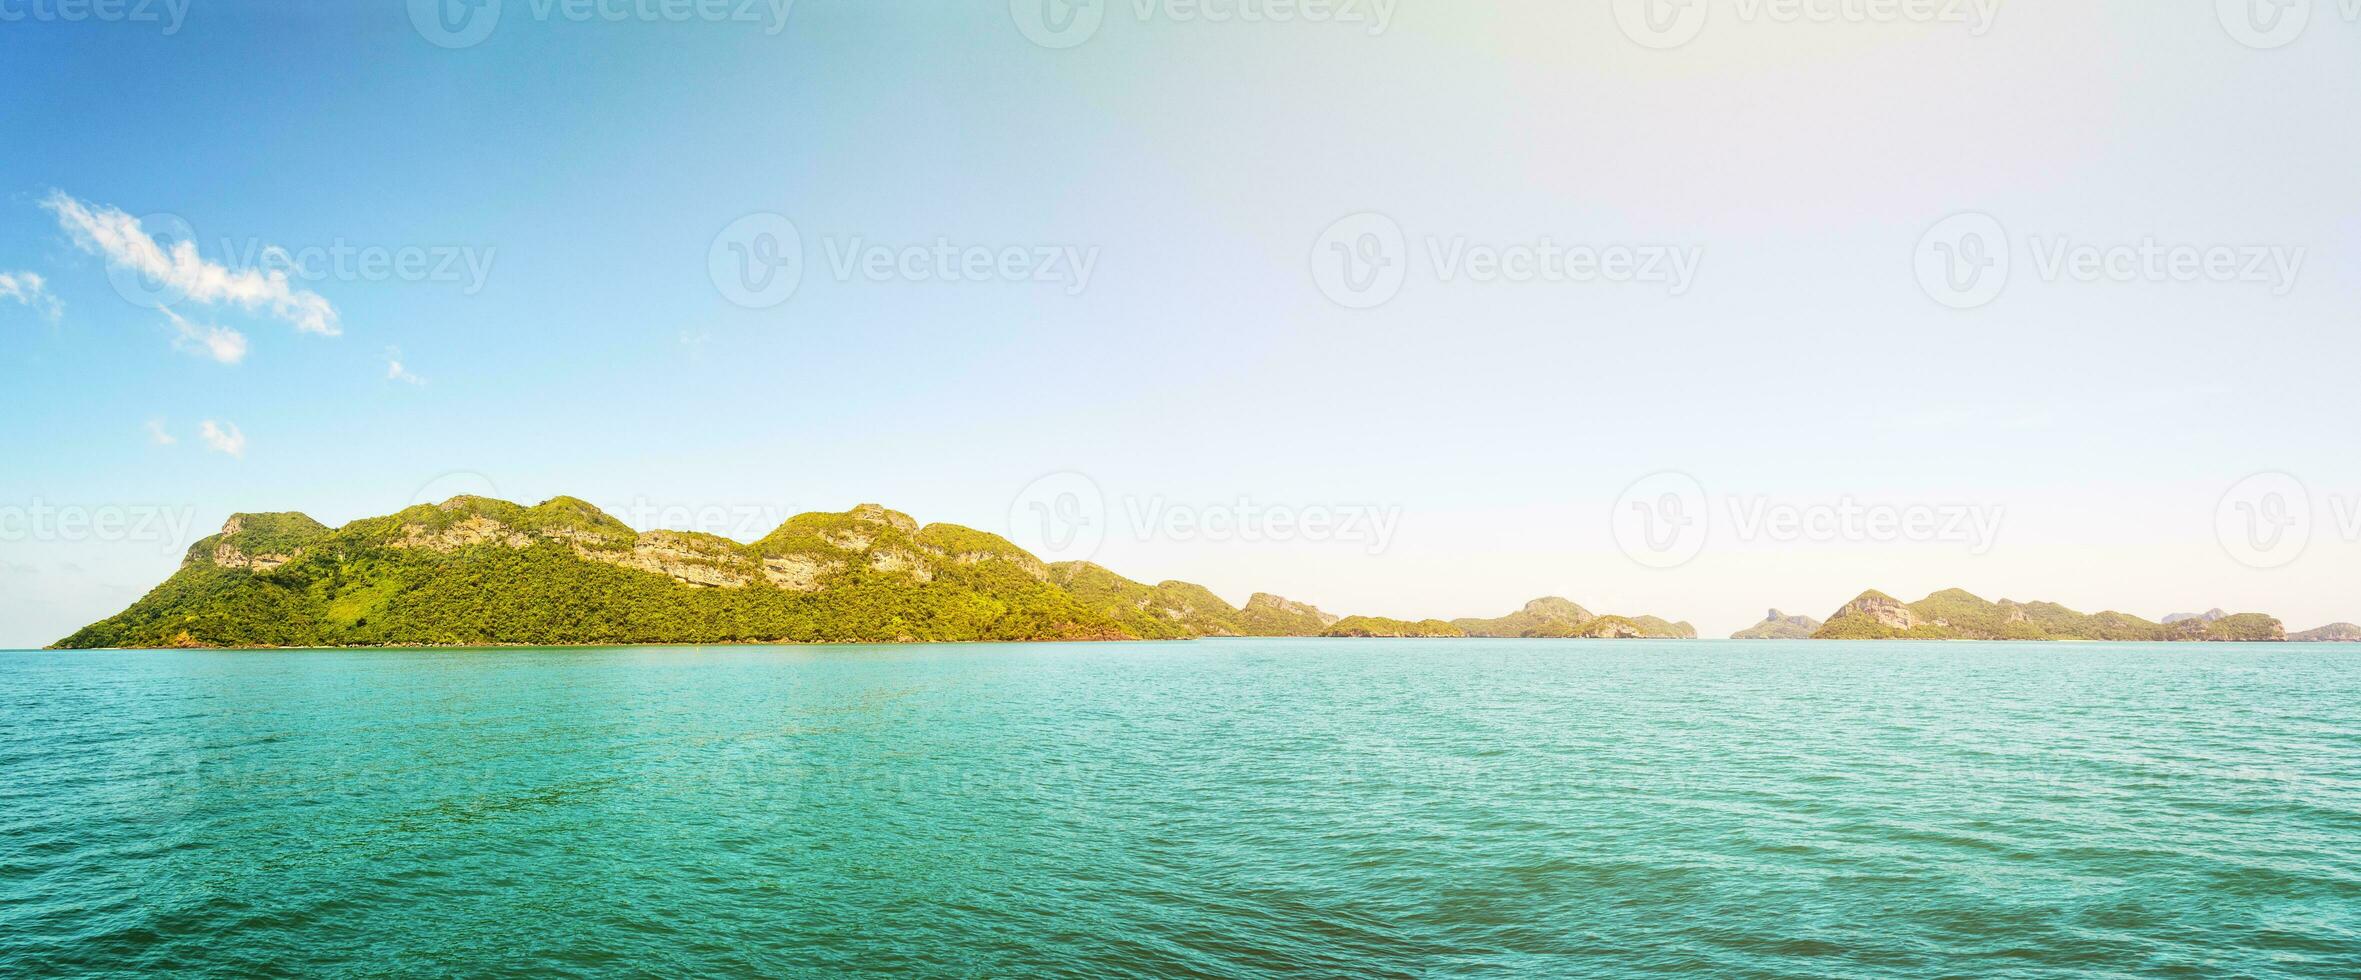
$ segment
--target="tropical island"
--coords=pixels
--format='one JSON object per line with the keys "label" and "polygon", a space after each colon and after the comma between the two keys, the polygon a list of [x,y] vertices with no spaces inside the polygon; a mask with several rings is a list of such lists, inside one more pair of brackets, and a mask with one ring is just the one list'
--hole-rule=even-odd
{"label": "tropical island", "polygon": [[[1330,614],[1313,605],[1262,592],[1235,607],[1204,586],[1175,580],[1148,585],[1086,561],[1047,563],[998,535],[950,524],[920,524],[908,515],[869,503],[841,513],[802,513],[751,544],[693,531],[636,531],[583,500],[561,496],[531,507],[474,495],[330,528],[300,513],[241,513],[189,549],[176,573],[127,609],[57,642],[59,648],[442,646],[1141,640],[1229,637],[1696,639],[1694,626],[1649,615],[1598,614],[1562,597],[1541,597],[1502,617],[1443,620]],[[1842,640],[2361,641],[2361,627],[2340,623],[2292,636],[2276,618],[2258,613],[2175,614],[2158,623],[2113,610],[2088,615],[2053,602],[1990,601],[1954,588],[1908,604],[1871,589],[1822,620],[1777,611],[1732,638]]]}
{"label": "tropical island", "polygon": [[1789,615],[1776,608],[1771,608],[1762,622],[1732,634],[1731,638],[1740,640],[1761,639],[1810,639],[1823,625],[1823,621],[1805,615]]}
{"label": "tropical island", "polygon": [[1694,637],[1693,627],[1650,616],[1596,616],[1565,599],[1541,599],[1499,620],[1410,621],[1364,616],[1342,617],[1275,595],[1257,592],[1241,609],[1192,582],[1140,583],[1089,562],[1047,563],[998,535],[950,524],[920,524],[908,515],[869,503],[842,513],[802,513],[752,544],[697,532],[635,530],[583,500],[561,496],[532,507],[481,497],[463,496],[332,529],[300,513],[242,513],[190,548],[176,574],[125,610],[59,641],[57,648],[435,646],[1133,640],[1234,636],[1292,637],[1479,636]]}
{"label": "tropical island", "polygon": [[1932,594],[1917,602],[1907,604],[1872,589],[1841,608],[1812,634],[1814,639],[2055,640],[2171,642],[2176,641],[2280,641],[2288,638],[2281,621],[2261,613],[2174,615],[2162,624],[2112,610],[2088,615],[2053,602],[1988,601],[1963,590],[1951,589]]}

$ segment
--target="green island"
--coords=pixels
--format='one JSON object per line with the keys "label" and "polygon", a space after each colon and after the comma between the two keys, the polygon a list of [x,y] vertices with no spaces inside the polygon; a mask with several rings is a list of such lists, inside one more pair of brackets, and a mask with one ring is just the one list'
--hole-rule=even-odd
{"label": "green island", "polygon": [[1933,593],[1916,603],[1903,603],[1880,591],[1867,591],[1840,609],[1812,634],[1814,639],[2051,640],[2172,642],[2177,641],[2280,641],[2288,638],[2281,621],[2261,613],[2177,615],[2162,624],[2112,610],[2087,615],[2053,602],[1988,601],[1958,588]]}
{"label": "green island", "polygon": [[1466,632],[1443,620],[1431,619],[1414,622],[1382,617],[1353,616],[1337,621],[1321,635],[1333,637],[1423,638],[1466,637]]}
{"label": "green island", "polygon": [[1763,639],[1809,639],[1823,627],[1823,621],[1808,616],[1783,614],[1778,608],[1771,608],[1762,622],[1732,634],[1731,638],[1740,640]]}
{"label": "green island", "polygon": [[[583,500],[561,496],[531,507],[482,497],[466,496],[330,528],[300,513],[242,513],[190,548],[174,575],[129,607],[56,643],[57,648],[444,646],[1136,640],[1236,637],[1694,639],[1694,626],[1649,615],[1596,614],[1566,598],[1543,596],[1502,617],[1445,620],[1333,615],[1309,604],[1262,592],[1235,607],[1204,586],[1178,581],[1144,584],[1087,561],[1047,563],[998,535],[950,524],[926,524],[876,504],[796,516],[751,544],[703,533],[633,529]],[[1773,611],[1735,639],[2085,640],[2090,641],[2354,641],[2361,628],[2341,623],[2290,636],[2278,619],[2258,613],[2175,614],[2158,623],[2113,610],[2088,615],[2053,602],[1990,601],[1953,588],[1911,603],[1868,590],[1823,621]]]}
{"label": "green island", "polygon": [[[1539,600],[1498,623],[1534,624],[1522,631],[1464,629],[1448,622],[1334,616],[1308,604],[1261,592],[1237,608],[1200,585],[1175,581],[1146,585],[1089,562],[1047,563],[998,535],[949,524],[921,525],[906,514],[870,503],[842,513],[802,513],[752,544],[695,532],[634,530],[585,501],[561,496],[532,507],[464,495],[331,529],[300,513],[242,513],[190,548],[176,574],[125,610],[59,641],[58,648],[446,646],[1009,641],[1185,639],[1212,636],[1694,636],[1693,630],[1652,617],[1594,617],[1563,599]],[[1542,605],[1557,614],[1531,616]]]}
{"label": "green island", "polygon": [[1563,638],[1603,638],[1692,639],[1698,636],[1693,626],[1685,622],[1670,622],[1655,616],[1598,615],[1569,600],[1559,597],[1545,597],[1530,601],[1516,612],[1494,619],[1464,618],[1449,623],[1470,637]]}

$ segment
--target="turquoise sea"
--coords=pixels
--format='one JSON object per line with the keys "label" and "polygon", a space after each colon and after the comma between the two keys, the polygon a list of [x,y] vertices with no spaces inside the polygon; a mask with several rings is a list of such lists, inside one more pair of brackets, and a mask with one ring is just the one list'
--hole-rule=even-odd
{"label": "turquoise sea", "polygon": [[2136,975],[2361,976],[2361,647],[1664,642],[1211,640],[1168,644],[455,651],[0,653],[0,975],[814,974],[847,971],[992,976],[1343,974]]}

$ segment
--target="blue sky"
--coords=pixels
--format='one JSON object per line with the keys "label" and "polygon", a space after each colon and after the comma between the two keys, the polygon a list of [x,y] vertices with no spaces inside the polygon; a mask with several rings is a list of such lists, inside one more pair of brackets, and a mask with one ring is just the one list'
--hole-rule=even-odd
{"label": "blue sky", "polygon": [[[1109,4],[1079,44],[1036,45],[1008,3],[794,3],[786,20],[616,19],[508,0],[480,43],[444,48],[399,4],[192,3],[177,23],[33,16],[0,24],[0,132],[0,446],[0,645],[42,644],[122,606],[171,572],[181,549],[235,511],[299,509],[333,525],[462,488],[528,501],[574,493],[630,519],[757,536],[786,514],[876,499],[919,516],[1007,532],[1044,475],[1081,474],[1104,532],[1090,556],[1136,578],[1197,580],[1236,600],[1266,589],[1349,613],[1494,614],[1541,593],[1733,630],[1772,605],[1821,616],[1866,586],[1914,595],[1945,586],[2153,615],[2214,604],[2275,612],[2296,628],[2361,618],[2350,508],[2361,488],[2349,437],[2357,347],[2354,22],[2327,0],[2293,41],[2243,44],[2210,1],[2067,10],[2008,4],[1989,22],[1816,22],[1727,1],[1684,44],[1648,47],[1604,5],[1355,4],[1328,21],[1209,20],[1202,8]],[[151,235],[184,221],[203,269],[332,310],[334,331],[230,290],[141,306],[116,285],[141,280],[68,216],[119,212]],[[1690,281],[1484,281],[1459,262],[1472,250],[1516,253],[1542,244],[1694,256]],[[1994,218],[2012,263],[1997,299],[1954,310],[1913,273],[1939,223],[1961,212]],[[760,213],[787,219],[801,243],[801,285],[775,306],[736,304],[714,273],[725,228]],[[1615,530],[1633,489],[1669,472],[1692,481],[1711,516],[1694,556],[1633,555]],[[1361,310],[1322,291],[1331,228],[1369,212],[1400,230],[1400,288]],[[1995,516],[1992,541],[1834,529],[1779,536],[1760,515],[1853,507]],[[2296,476],[2306,547],[2256,556],[2222,540],[2253,474]],[[2294,262],[2292,280],[2104,267],[2145,243]],[[944,282],[930,257],[870,279],[862,254],[1021,252],[1024,273]],[[188,536],[42,528],[41,507],[170,515]],[[1385,537],[1269,526],[1269,507],[1383,516]],[[1263,533],[1175,531],[1172,511]],[[272,286],[273,247],[306,269]],[[2087,247],[2101,271],[2078,277],[2063,255]]]}

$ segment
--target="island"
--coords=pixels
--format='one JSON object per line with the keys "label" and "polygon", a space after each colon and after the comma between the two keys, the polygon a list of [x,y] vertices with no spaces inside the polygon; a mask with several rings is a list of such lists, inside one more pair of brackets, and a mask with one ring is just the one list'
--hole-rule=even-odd
{"label": "island", "polygon": [[1810,639],[1824,625],[1821,620],[1802,615],[1788,615],[1776,608],[1771,608],[1763,621],[1732,634],[1731,638],[1740,640],[1761,639]]}
{"label": "island", "polygon": [[[126,609],[58,641],[57,648],[339,647],[1137,640],[1255,637],[1538,639],[1695,639],[1693,625],[1650,615],[1597,614],[1559,595],[1536,598],[1506,616],[1447,620],[1330,614],[1311,604],[1259,591],[1237,607],[1200,584],[1168,580],[1150,586],[1088,561],[1045,562],[999,535],[951,524],[924,524],[879,504],[795,516],[750,544],[696,531],[636,530],[580,499],[560,496],[530,507],[484,497],[462,496],[332,528],[296,512],[238,514],[189,548],[175,574]],[[2361,627],[2339,623],[2290,636],[2278,619],[2259,613],[2173,614],[2160,623],[2112,610],[2088,615],[2053,602],[1992,601],[1952,588],[1910,603],[1868,590],[1822,621],[1775,610],[1733,639],[1840,639],[2361,642]]]}
{"label": "island", "polygon": [[2187,616],[2162,624],[2112,610],[2088,615],[2053,602],[1988,601],[1959,588],[1933,593],[1916,603],[1903,603],[1880,591],[1867,591],[1838,610],[1812,635],[1816,639],[1858,640],[1863,639],[2082,640],[2099,641],[2279,641],[2287,638],[2280,620],[2258,613]]}
{"label": "island", "polygon": [[332,528],[297,512],[239,514],[189,549],[173,576],[127,608],[56,643],[58,648],[449,646],[1127,640],[1221,637],[1542,636],[1633,638],[1695,636],[1690,626],[1653,617],[1594,616],[1565,599],[1546,599],[1473,630],[1443,621],[1331,615],[1310,604],[1263,592],[1235,607],[1203,586],[1176,580],[1147,585],[1086,561],[1047,563],[998,535],[950,524],[925,524],[878,504],[794,517],[752,544],[696,532],[633,529],[585,501],[561,496],[530,507],[485,497],[462,496]]}
{"label": "island", "polygon": [[1468,636],[1495,638],[1537,638],[1694,639],[1697,635],[1695,628],[1686,622],[1671,622],[1655,616],[1597,615],[1568,599],[1553,596],[1531,600],[1513,614],[1493,619],[1462,618],[1449,623]]}

